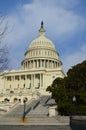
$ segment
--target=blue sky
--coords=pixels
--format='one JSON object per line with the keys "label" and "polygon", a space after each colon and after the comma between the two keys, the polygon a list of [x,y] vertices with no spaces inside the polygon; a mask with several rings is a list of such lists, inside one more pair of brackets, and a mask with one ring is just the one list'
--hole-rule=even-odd
{"label": "blue sky", "polygon": [[40,27],[40,23],[43,19],[44,23],[44,26],[46,30],[46,36],[50,39],[52,40],[55,45],[56,49],[59,53],[59,57],[63,63],[63,68],[66,73],[70,67],[75,65],[79,63],[86,59],[86,0],[0,0],[0,11],[5,17],[6,15],[6,19],[5,19],[8,24],[8,31],[9,33],[4,37],[4,41],[2,41],[8,45],[10,62],[9,65],[9,69],[17,69],[21,68],[21,62],[24,58],[24,54],[25,52],[28,48],[32,40],[36,38],[38,35],[38,30]]}

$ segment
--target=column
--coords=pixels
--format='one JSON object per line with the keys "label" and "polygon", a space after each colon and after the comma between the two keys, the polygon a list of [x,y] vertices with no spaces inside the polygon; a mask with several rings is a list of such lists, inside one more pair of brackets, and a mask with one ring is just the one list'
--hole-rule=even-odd
{"label": "column", "polygon": [[18,81],[19,86],[18,90],[20,94],[21,81],[21,76],[19,74],[19,83]]}
{"label": "column", "polygon": [[27,87],[27,75],[25,75],[25,91]]}
{"label": "column", "polygon": [[27,69],[27,60],[25,63],[25,69]]}
{"label": "column", "polygon": [[25,65],[24,69],[26,69],[26,62],[25,60],[24,67]]}
{"label": "column", "polygon": [[41,74],[41,87],[43,87],[43,74]]}
{"label": "column", "polygon": [[28,62],[27,60],[27,65],[26,69],[28,69]]}
{"label": "column", "polygon": [[45,68],[47,68],[47,61],[45,59]]}
{"label": "column", "polygon": [[42,68],[44,68],[44,60],[42,60]]}
{"label": "column", "polygon": [[12,76],[11,79],[12,79],[11,82],[11,86],[13,92],[14,90],[14,77],[16,76]]}
{"label": "column", "polygon": [[38,67],[38,59],[37,61],[37,69]]}
{"label": "column", "polygon": [[33,88],[33,73],[31,76],[31,91]]}
{"label": "column", "polygon": [[35,60],[33,60],[33,68],[35,68]]}
{"label": "column", "polygon": [[54,60],[53,63],[53,70],[55,68],[54,65]]}
{"label": "column", "polygon": [[43,66],[45,69],[45,59],[44,62]]}
{"label": "column", "polygon": [[39,69],[40,67],[41,59],[40,61],[39,59]]}
{"label": "column", "polygon": [[50,62],[50,68],[52,68],[51,65],[51,59]]}
{"label": "column", "polygon": [[28,60],[28,68],[29,70],[30,63]]}
{"label": "column", "polygon": [[48,59],[48,69],[50,66],[50,61]]}
{"label": "column", "polygon": [[40,89],[41,87],[41,73],[40,75]]}
{"label": "column", "polygon": [[42,86],[43,88],[43,74],[40,74],[40,90],[41,88]]}
{"label": "column", "polygon": [[57,67],[57,61],[56,63],[56,69]]}
{"label": "column", "polygon": [[35,73],[33,76],[33,90],[35,87]]}
{"label": "column", "polygon": [[37,59],[35,62],[35,68],[37,68]]}
{"label": "column", "polygon": [[42,69],[42,60],[40,60],[40,66]]}
{"label": "column", "polygon": [[33,65],[33,61],[32,59],[31,65],[32,69],[34,66]]}
{"label": "column", "polygon": [[48,68],[48,60],[46,60],[46,68]]}
{"label": "column", "polygon": [[51,66],[51,61],[49,59],[49,69]]}
{"label": "column", "polygon": [[11,80],[10,87],[10,92],[12,90],[13,78],[13,76],[11,76]]}
{"label": "column", "polygon": [[4,77],[3,81],[4,80],[3,84],[4,82],[4,88],[2,88],[2,93],[5,93],[6,91],[6,85],[5,87],[6,83],[5,85],[7,78],[8,77]]}
{"label": "column", "polygon": [[30,60],[29,62],[29,70],[30,68]]}
{"label": "column", "polygon": [[53,68],[53,60],[52,62],[52,70]]}

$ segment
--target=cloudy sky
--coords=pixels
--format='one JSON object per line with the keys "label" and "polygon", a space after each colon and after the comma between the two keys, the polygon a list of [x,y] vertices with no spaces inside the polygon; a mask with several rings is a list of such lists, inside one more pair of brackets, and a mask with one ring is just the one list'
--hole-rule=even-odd
{"label": "cloudy sky", "polygon": [[55,45],[56,49],[59,53],[60,58],[63,63],[63,68],[65,72],[66,73],[71,66],[73,66],[78,63],[83,62],[81,61],[86,60],[86,0],[0,0],[0,11],[5,17],[6,15],[6,20],[8,24],[8,32],[4,39],[4,41],[7,45],[9,50],[9,59],[10,57],[9,69],[19,69],[21,66],[21,62],[24,58],[24,54],[27,49],[28,49],[29,45],[33,39],[35,39],[38,35],[38,31],[40,27],[40,24],[43,19],[44,23],[44,27],[46,30],[46,36],[50,39],[52,40]]}

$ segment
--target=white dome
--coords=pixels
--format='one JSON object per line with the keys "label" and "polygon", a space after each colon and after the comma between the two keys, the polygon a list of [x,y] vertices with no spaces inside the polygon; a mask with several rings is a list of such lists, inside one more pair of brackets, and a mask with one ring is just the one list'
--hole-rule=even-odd
{"label": "white dome", "polygon": [[38,48],[48,48],[52,50],[52,49],[55,50],[55,47],[52,41],[48,39],[45,35],[45,29],[43,27],[43,22],[41,22],[41,28],[39,30],[39,36],[31,42],[30,47],[29,45],[29,49]]}
{"label": "white dome", "polygon": [[51,40],[50,40],[46,37],[44,35],[40,35],[39,37],[32,41],[29,47],[29,49],[36,48],[46,48],[55,49],[55,47]]}

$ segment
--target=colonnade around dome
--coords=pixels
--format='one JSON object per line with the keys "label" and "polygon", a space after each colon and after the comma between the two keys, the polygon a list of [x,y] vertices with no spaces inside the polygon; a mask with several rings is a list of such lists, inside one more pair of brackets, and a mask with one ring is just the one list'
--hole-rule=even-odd
{"label": "colonnade around dome", "polygon": [[23,62],[22,69],[31,69],[36,68],[34,69],[43,68],[52,69],[56,69],[57,67],[57,69],[61,67],[61,62],[60,62],[57,60],[58,61],[54,60],[45,59],[41,59],[29,60],[27,59]]}

